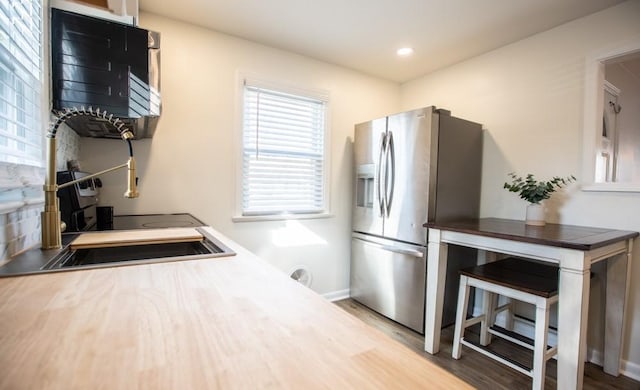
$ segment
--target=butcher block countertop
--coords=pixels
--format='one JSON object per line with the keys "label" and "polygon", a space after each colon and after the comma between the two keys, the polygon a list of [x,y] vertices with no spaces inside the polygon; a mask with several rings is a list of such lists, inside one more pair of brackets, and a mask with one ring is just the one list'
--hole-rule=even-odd
{"label": "butcher block countertop", "polygon": [[335,306],[212,229],[207,228],[238,254],[228,257],[0,278],[0,389],[358,389],[425,388],[436,389],[471,388],[467,384]]}
{"label": "butcher block countertop", "polygon": [[70,245],[72,249],[93,248],[116,246],[120,246],[124,244],[136,245],[160,243],[175,242],[188,242],[202,240],[203,236],[194,228],[167,228],[165,229],[145,229],[121,231],[111,231],[93,232],[79,235]]}

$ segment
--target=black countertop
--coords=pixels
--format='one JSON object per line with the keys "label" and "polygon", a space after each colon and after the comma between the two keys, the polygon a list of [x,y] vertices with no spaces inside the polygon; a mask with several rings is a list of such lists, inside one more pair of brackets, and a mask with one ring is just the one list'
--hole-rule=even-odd
{"label": "black countertop", "polygon": [[[131,215],[117,215],[113,217],[113,228],[107,230],[121,230],[144,229],[170,228],[185,227],[195,227],[204,226],[204,223],[190,214],[186,213],[179,213],[175,214],[153,214]],[[92,230],[96,230],[98,228],[94,225]]]}

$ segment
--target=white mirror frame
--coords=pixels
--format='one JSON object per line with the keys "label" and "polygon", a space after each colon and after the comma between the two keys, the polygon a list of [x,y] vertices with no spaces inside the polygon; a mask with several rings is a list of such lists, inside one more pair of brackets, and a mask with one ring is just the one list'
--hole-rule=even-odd
{"label": "white mirror frame", "polygon": [[595,182],[596,154],[596,146],[602,130],[602,121],[605,72],[605,67],[604,63],[608,60],[628,54],[640,51],[640,36],[624,41],[614,47],[597,51],[586,57],[583,117],[583,180],[582,190],[589,191],[636,192],[640,192],[640,182]]}

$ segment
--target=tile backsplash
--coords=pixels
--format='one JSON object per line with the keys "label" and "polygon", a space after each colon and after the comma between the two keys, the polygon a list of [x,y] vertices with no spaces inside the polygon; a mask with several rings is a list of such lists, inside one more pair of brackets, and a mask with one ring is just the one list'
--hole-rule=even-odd
{"label": "tile backsplash", "polygon": [[0,215],[0,235],[3,239],[0,243],[0,249],[2,253],[0,264],[3,263],[15,254],[34,246],[40,242],[40,213],[42,210],[42,206],[32,207],[27,206],[15,211]]}
{"label": "tile backsplash", "polygon": [[72,160],[77,160],[79,155],[80,138],[77,133],[63,124],[60,128],[57,133],[56,169],[59,171],[67,169],[67,161]]}
{"label": "tile backsplash", "polygon": [[[42,189],[45,173],[43,168],[18,166],[14,164],[3,164],[0,169],[0,264],[4,263],[16,254],[40,244],[40,214],[43,209],[44,198]],[[79,136],[63,124],[57,132],[56,170],[65,170],[67,160],[77,160],[79,155]]]}

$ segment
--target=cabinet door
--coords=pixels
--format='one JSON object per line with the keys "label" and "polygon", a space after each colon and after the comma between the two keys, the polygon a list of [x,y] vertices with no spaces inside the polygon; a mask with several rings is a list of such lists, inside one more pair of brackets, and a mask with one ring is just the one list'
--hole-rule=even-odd
{"label": "cabinet door", "polygon": [[52,96],[54,109],[60,109],[81,106],[99,108],[120,117],[138,117],[146,114],[149,109],[148,60],[147,48],[148,44],[148,31],[134,27],[56,9],[51,9]]}

